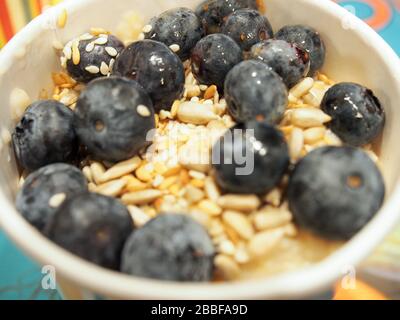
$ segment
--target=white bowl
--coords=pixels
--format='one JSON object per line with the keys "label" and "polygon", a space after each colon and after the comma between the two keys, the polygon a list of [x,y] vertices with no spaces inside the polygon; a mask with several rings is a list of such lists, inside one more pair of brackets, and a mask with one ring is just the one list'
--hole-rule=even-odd
{"label": "white bowl", "polygon": [[[394,227],[400,214],[400,186],[398,181],[400,173],[400,149],[398,143],[400,132],[400,113],[398,109],[400,98],[400,67],[398,57],[384,41],[369,27],[360,20],[329,0],[266,0],[267,14],[275,30],[286,24],[305,23],[319,30],[327,46],[327,60],[323,71],[336,81],[355,81],[370,87],[380,99],[387,112],[387,120],[381,148],[381,159],[387,186],[387,196],[384,206],[372,221],[355,237],[339,250],[321,262],[302,270],[264,279],[234,283],[212,284],[185,284],[162,282],[136,278],[103,269],[82,260],[61,249],[43,237],[15,211],[14,198],[17,187],[17,171],[11,148],[3,148],[0,154],[0,224],[12,239],[29,255],[41,263],[55,267],[58,281],[69,297],[80,298],[94,298],[94,294],[112,298],[143,299],[216,299],[289,298],[306,296],[326,288],[342,275],[343,269],[357,265],[370,254],[373,250]],[[66,41],[94,26],[114,30],[120,18],[125,12],[134,9],[148,18],[170,7],[197,5],[198,1],[184,0],[146,0],[82,0],[71,0],[51,9],[31,23],[10,42],[0,53],[0,101],[2,115],[0,126],[12,130],[13,125],[9,105],[10,92],[16,87],[24,89],[34,100],[41,88],[51,86],[50,73],[60,67],[52,47],[54,40]],[[55,28],[56,19],[64,7],[68,13],[68,25],[62,30]]]}

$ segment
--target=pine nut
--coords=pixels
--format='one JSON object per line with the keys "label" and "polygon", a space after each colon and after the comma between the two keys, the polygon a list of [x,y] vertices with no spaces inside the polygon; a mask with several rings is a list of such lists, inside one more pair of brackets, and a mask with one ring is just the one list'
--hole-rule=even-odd
{"label": "pine nut", "polygon": [[248,250],[250,255],[255,258],[259,257],[263,257],[269,253],[277,246],[284,236],[284,230],[275,230],[273,231],[266,231],[259,233],[252,238],[248,245]]}
{"label": "pine nut", "polygon": [[195,220],[202,225],[207,228],[209,228],[211,219],[211,217],[207,214],[200,210],[196,209],[192,209],[189,214]]}
{"label": "pine nut", "polygon": [[205,190],[207,197],[211,200],[215,202],[217,202],[221,195],[221,194],[217,186],[212,177],[207,177],[205,181]]}
{"label": "pine nut", "polygon": [[236,251],[234,258],[237,263],[241,264],[245,264],[249,262],[250,261],[250,257],[245,247],[239,247]]}
{"label": "pine nut", "polygon": [[139,179],[144,182],[150,182],[153,178],[153,172],[150,170],[149,169],[148,164],[144,164],[137,168],[135,172],[135,173],[138,179]]}
{"label": "pine nut", "polygon": [[280,209],[269,207],[265,210],[261,211],[254,214],[253,219],[254,224],[257,230],[263,231],[264,230],[277,228],[285,225],[291,222],[292,218],[291,212]]}
{"label": "pine nut", "polygon": [[116,179],[133,172],[138,168],[141,163],[141,159],[139,157],[135,157],[128,160],[119,163],[113,166],[109,169],[101,176],[100,181],[104,183],[105,182]]}
{"label": "pine nut", "polygon": [[85,166],[82,170],[82,172],[85,176],[88,181],[89,182],[93,182],[93,179],[92,172],[89,166]]}
{"label": "pine nut", "polygon": [[124,188],[127,184],[126,180],[121,179],[119,180],[110,181],[101,185],[97,186],[96,191],[98,193],[103,195],[112,197],[116,197],[121,194]]}
{"label": "pine nut", "polygon": [[235,245],[229,240],[224,240],[219,243],[218,248],[217,250],[221,253],[229,256],[233,256],[235,254],[236,250]]}
{"label": "pine nut", "polygon": [[90,167],[92,174],[93,179],[96,184],[100,184],[104,181],[102,181],[102,177],[105,172],[105,168],[104,167],[101,163],[97,162],[93,162]]}
{"label": "pine nut", "polygon": [[214,262],[215,266],[225,279],[230,280],[235,279],[239,276],[240,272],[241,271],[239,266],[231,257],[224,255],[221,254],[216,256]]}
{"label": "pine nut", "polygon": [[325,123],[329,122],[332,118],[319,109],[311,108],[300,108],[292,110],[290,115],[290,119],[293,125],[303,128],[306,128],[322,126]]}
{"label": "pine nut", "polygon": [[131,192],[141,191],[146,189],[148,188],[148,184],[144,183],[138,179],[131,175],[128,175],[121,178],[122,179],[126,181],[127,181],[126,190],[126,191]]}
{"label": "pine nut", "polygon": [[257,196],[253,195],[226,195],[219,198],[217,203],[220,206],[224,209],[245,212],[250,212],[256,210],[257,210],[261,203],[261,202]]}
{"label": "pine nut", "polygon": [[146,190],[124,194],[121,199],[124,204],[129,205],[141,205],[148,204],[154,201],[161,196],[162,196],[162,192],[158,190],[152,189],[148,189]]}
{"label": "pine nut", "polygon": [[222,213],[222,209],[215,203],[210,200],[203,200],[198,204],[198,208],[204,212],[207,213],[212,216],[218,216]]}
{"label": "pine nut", "polygon": [[191,185],[186,186],[185,197],[190,203],[196,203],[200,201],[205,198],[205,194],[202,190]]}
{"label": "pine nut", "polygon": [[248,218],[243,214],[239,212],[231,211],[226,211],[223,215],[223,221],[245,240],[248,240],[252,238],[254,234],[254,230]]}
{"label": "pine nut", "polygon": [[281,203],[282,193],[280,189],[276,188],[269,193],[265,196],[264,200],[268,203],[275,207],[278,207]]}

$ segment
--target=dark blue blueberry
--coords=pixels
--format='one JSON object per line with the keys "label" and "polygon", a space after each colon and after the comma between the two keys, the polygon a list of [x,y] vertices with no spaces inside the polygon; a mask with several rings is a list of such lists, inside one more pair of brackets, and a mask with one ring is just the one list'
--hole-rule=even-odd
{"label": "dark blue blueberry", "polygon": [[261,61],[249,60],[239,64],[230,71],[226,78],[225,85],[225,98],[227,102],[229,111],[233,118],[238,122],[242,122],[256,119],[259,120],[264,120],[272,124],[278,123],[281,119],[286,109],[288,102],[288,91],[280,76],[269,68],[270,67]]}
{"label": "dark blue blueberry", "polygon": [[191,66],[193,74],[198,81],[202,84],[209,85],[216,85],[221,91],[223,89],[225,78],[229,71],[237,64],[242,61],[242,53],[240,47],[236,44],[234,40],[227,36],[222,34],[213,34],[207,36],[198,42],[192,52],[191,59]]}
{"label": "dark blue blueberry", "polygon": [[290,43],[295,44],[300,48],[307,51],[310,56],[310,67],[309,76],[313,76],[317,71],[321,69],[324,64],[325,60],[326,51],[324,43],[319,33],[311,27],[302,25],[295,25],[291,26],[286,26],[281,29],[276,33],[275,38],[280,40],[284,40]]}
{"label": "dark blue blueberry", "polygon": [[[64,58],[68,58],[66,64],[67,70],[71,77],[78,81],[87,83],[96,78],[107,76],[109,73],[103,74],[102,62],[108,67],[112,67],[112,60],[115,61],[117,55],[121,53],[124,48],[124,44],[116,37],[112,35],[105,35],[101,37],[97,36],[89,40],[79,40],[79,38],[73,40],[67,44],[67,47],[72,48],[74,41],[79,41],[78,48],[80,57],[80,61],[76,66],[73,60],[73,56],[72,54],[66,57],[64,53]],[[99,72],[89,72],[87,69],[88,67],[92,69],[94,67],[98,68]],[[103,44],[95,44],[96,40],[102,43],[105,41],[101,41],[107,36],[107,42]],[[63,49],[68,51],[73,49]]]}
{"label": "dark blue blueberry", "polygon": [[167,214],[156,217],[141,228],[133,232],[127,241],[122,254],[122,266],[121,271],[135,276],[170,281],[194,282],[211,281],[213,273],[213,261],[215,253],[212,241],[204,228],[188,216]]}
{"label": "dark blue blueberry", "polygon": [[144,40],[135,42],[126,48],[117,59],[113,71],[115,75],[127,77],[137,81],[148,93],[153,101],[156,110],[158,111],[162,109],[169,110],[175,100],[180,98],[183,92],[185,78],[184,67],[179,57],[175,54],[163,43],[151,40]]}
{"label": "dark blue blueberry", "polygon": [[39,230],[43,231],[49,220],[55,213],[59,206],[52,204],[50,200],[55,196],[59,196],[62,199],[65,195],[65,201],[75,195],[87,192],[88,191],[86,179],[80,170],[73,166],[66,164],[57,163],[46,166],[29,175],[26,179],[23,186],[18,192],[16,199],[16,206],[18,211],[34,226]]}
{"label": "dark blue blueberry", "polygon": [[58,245],[84,259],[106,268],[117,270],[120,268],[121,260],[121,253],[125,242],[131,233],[134,227],[133,222],[126,207],[117,200],[113,198],[97,194],[85,193],[74,197],[63,203],[63,204],[52,218],[46,229],[46,235]]}
{"label": "dark blue blueberry", "polygon": [[203,37],[204,33],[203,27],[198,17],[192,10],[185,8],[177,8],[169,10],[154,18],[149,22],[152,27],[151,31],[145,33],[145,38],[162,42],[168,46],[175,44],[179,45],[179,51],[175,53],[183,60],[189,59],[191,50],[202,37]]}
{"label": "dark blue blueberry", "polygon": [[257,10],[249,9],[240,9],[230,15],[222,27],[221,33],[228,35],[238,43],[242,50],[246,51],[250,50],[253,45],[261,41],[269,39],[273,37],[273,30],[267,18],[259,13]]}
{"label": "dark blue blueberry", "polygon": [[77,134],[82,144],[86,146],[89,153],[97,159],[115,162],[128,159],[136,155],[140,149],[147,146],[151,143],[147,136],[150,131],[155,128],[154,111],[151,100],[142,87],[135,81],[123,78],[113,77],[93,80],[82,93],[78,100],[75,112],[75,126]]}
{"label": "dark blue blueberry", "polygon": [[219,33],[221,32],[221,27],[224,22],[228,16],[237,10],[247,8],[258,9],[257,0],[205,0],[197,7],[196,12],[200,18],[204,28],[206,34]]}
{"label": "dark blue blueberry", "polygon": [[328,90],[325,95],[321,104],[322,110],[331,116],[332,120],[329,125],[333,132],[339,136],[344,142],[353,146],[361,146],[372,142],[383,130],[385,122],[385,112],[378,99],[372,91],[358,84],[352,83],[339,83]]}
{"label": "dark blue blueberry", "polygon": [[288,197],[290,209],[299,225],[321,236],[329,239],[346,240],[351,238],[369,222],[381,207],[385,192],[384,181],[378,169],[371,159],[362,150],[350,147],[323,147],[313,151],[297,164],[290,178],[288,189]]}
{"label": "dark blue blueberry", "polygon": [[13,132],[12,137],[13,144],[16,156],[21,166],[29,171],[33,171],[48,164],[59,162],[69,162],[73,160],[77,153],[78,143],[75,131],[73,127],[73,112],[63,104],[53,100],[42,100],[34,103],[28,107],[25,113]]}
{"label": "dark blue blueberry", "polygon": [[305,50],[301,49],[294,44],[289,44],[288,42],[281,40],[268,40],[255,44],[251,49],[250,58],[259,60],[265,63],[282,78],[288,88],[291,88],[299,82],[304,77],[308,74],[310,66],[309,54]]}
{"label": "dark blue blueberry", "polygon": [[265,194],[278,185],[289,166],[289,158],[288,147],[284,137],[277,129],[264,122],[253,121],[245,123],[238,124],[227,132],[215,145],[212,152],[212,160],[216,181],[224,191],[233,193],[250,194]]}

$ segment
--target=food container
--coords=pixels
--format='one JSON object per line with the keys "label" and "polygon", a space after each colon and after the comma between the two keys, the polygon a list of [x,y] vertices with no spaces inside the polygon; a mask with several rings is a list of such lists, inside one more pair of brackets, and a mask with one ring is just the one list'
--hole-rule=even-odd
{"label": "food container", "polygon": [[[293,298],[308,297],[326,288],[366,258],[395,226],[400,214],[400,149],[398,143],[400,132],[400,113],[397,108],[400,98],[400,65],[398,57],[391,49],[371,28],[345,10],[329,0],[265,0],[268,15],[275,30],[286,24],[305,23],[319,30],[327,46],[327,60],[323,71],[336,81],[355,81],[370,87],[380,99],[387,112],[387,121],[380,148],[380,156],[383,172],[387,185],[387,196],[384,206],[372,221],[356,236],[339,250],[321,262],[304,269],[264,279],[231,283],[199,284],[187,284],[163,282],[132,277],[103,269],[78,258],[50,242],[26,222],[15,210],[14,201],[18,180],[17,168],[12,150],[7,143],[7,130],[11,131],[14,125],[10,103],[10,95],[14,88],[23,88],[34,101],[43,87],[51,88],[51,72],[59,69],[59,62],[52,46],[60,41],[64,43],[75,36],[85,32],[92,27],[100,27],[113,31],[125,13],[132,10],[143,16],[145,20],[171,7],[184,6],[192,7],[198,4],[198,0],[118,0],[111,2],[107,0],[70,0],[49,10],[32,22],[9,43],[0,53],[0,97],[1,115],[0,124],[3,140],[0,156],[0,225],[25,252],[43,265],[49,265],[55,268],[57,282],[67,298],[94,298],[99,297],[133,299],[216,299]],[[61,29],[57,27],[57,19],[64,9],[67,13],[67,25]]]}

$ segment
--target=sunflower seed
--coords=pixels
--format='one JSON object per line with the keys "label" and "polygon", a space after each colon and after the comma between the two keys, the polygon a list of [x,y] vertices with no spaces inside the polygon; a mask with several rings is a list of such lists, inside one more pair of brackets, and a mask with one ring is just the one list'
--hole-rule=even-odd
{"label": "sunflower seed", "polygon": [[293,125],[303,128],[319,127],[328,122],[332,119],[329,115],[325,114],[322,110],[313,108],[300,108],[292,110],[290,114],[290,119]]}

